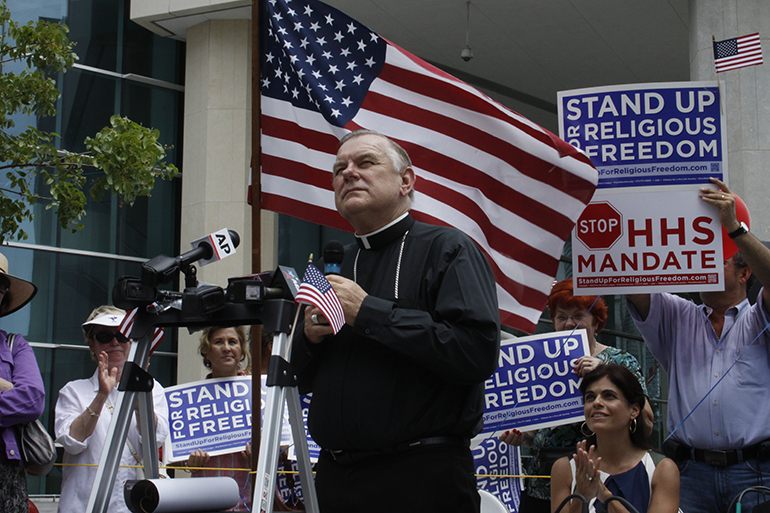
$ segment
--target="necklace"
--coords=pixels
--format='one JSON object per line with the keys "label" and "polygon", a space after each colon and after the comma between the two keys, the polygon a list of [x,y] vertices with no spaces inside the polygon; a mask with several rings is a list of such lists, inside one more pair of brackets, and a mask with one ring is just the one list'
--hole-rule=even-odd
{"label": "necklace", "polygon": [[[409,229],[403,234],[398,257],[395,276],[394,287],[394,295],[395,299],[399,299],[399,283],[400,271],[405,242]],[[356,257],[354,263],[353,281],[357,284],[357,266],[361,250],[360,246],[357,251]]]}

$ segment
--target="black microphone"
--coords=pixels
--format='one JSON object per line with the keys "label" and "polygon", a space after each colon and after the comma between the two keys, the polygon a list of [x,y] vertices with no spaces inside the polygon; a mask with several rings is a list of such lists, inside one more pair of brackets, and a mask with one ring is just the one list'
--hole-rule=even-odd
{"label": "black microphone", "polygon": [[[214,256],[214,249],[209,242],[218,234],[210,234],[207,239],[200,240],[198,246],[191,250],[178,256],[175,260],[180,267],[183,267],[199,260],[211,260]],[[240,243],[240,238],[237,232],[228,229],[228,233],[234,247],[233,249],[238,247]]]}
{"label": "black microphone", "polygon": [[332,240],[325,245],[323,250],[324,270],[324,274],[328,275],[331,274],[335,274],[339,275],[341,272],[341,266],[344,256],[344,249],[342,244],[338,241]]}

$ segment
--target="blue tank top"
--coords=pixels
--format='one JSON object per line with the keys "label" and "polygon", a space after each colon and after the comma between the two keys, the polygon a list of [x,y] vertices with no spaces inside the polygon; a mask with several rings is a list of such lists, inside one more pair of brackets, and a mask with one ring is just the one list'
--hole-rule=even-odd
{"label": "blue tank top", "polygon": [[[635,467],[625,472],[618,474],[609,476],[604,482],[605,485],[614,496],[622,497],[632,504],[640,513],[647,513],[650,499],[650,483],[648,474],[643,462],[641,460]],[[598,511],[602,505],[598,498],[595,503],[595,507]]]}

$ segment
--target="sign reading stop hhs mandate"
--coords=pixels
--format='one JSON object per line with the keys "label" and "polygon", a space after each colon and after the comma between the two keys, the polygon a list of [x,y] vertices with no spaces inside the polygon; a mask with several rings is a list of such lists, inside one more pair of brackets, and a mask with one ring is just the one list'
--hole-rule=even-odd
{"label": "sign reading stop hhs mandate", "polygon": [[666,292],[692,292],[724,289],[721,237],[722,233],[716,209],[699,198],[697,187],[680,188],[662,187],[653,193],[639,194],[629,189],[603,193],[587,206],[575,226],[572,243],[575,294],[616,294]]}

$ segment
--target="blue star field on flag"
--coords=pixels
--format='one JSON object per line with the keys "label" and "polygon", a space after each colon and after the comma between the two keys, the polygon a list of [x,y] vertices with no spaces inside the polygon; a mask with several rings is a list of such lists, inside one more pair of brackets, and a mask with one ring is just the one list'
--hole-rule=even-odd
{"label": "blue star field on flag", "polygon": [[320,112],[330,124],[342,127],[353,118],[360,107],[371,83],[382,70],[387,44],[382,38],[360,23],[321,2],[310,4],[301,0],[269,0],[263,2],[261,52],[261,90],[263,95],[291,102],[294,106]]}

